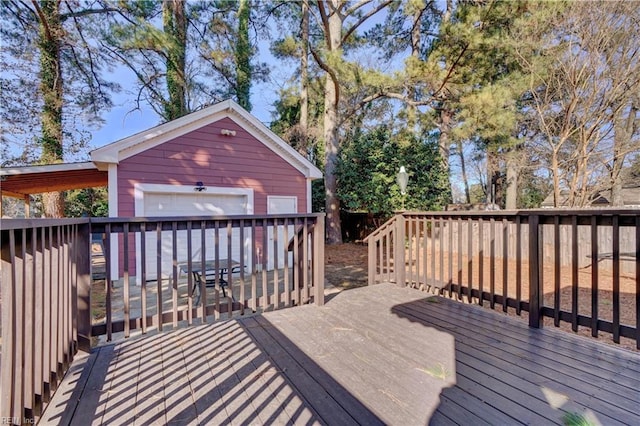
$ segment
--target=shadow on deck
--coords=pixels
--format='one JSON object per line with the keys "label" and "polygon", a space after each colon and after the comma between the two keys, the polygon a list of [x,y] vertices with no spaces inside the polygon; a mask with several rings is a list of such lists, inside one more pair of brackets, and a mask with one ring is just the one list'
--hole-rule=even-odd
{"label": "shadow on deck", "polygon": [[227,423],[280,424],[473,424],[562,423],[566,415],[579,415],[598,424],[640,424],[640,355],[552,329],[531,329],[520,321],[477,307],[386,284],[340,292],[323,307],[310,305],[126,340],[96,348],[70,370],[41,421],[58,424],[223,424]]}

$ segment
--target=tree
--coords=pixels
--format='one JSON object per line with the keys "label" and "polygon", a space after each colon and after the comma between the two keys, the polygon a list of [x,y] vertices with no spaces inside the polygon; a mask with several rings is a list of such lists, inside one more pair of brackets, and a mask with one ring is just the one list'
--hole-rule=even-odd
{"label": "tree", "polygon": [[[341,202],[348,210],[361,211],[390,216],[404,205],[407,210],[441,210],[449,199],[447,174],[439,157],[437,141],[434,137],[418,138],[413,133],[405,130],[394,133],[384,125],[345,141],[342,146],[336,171],[340,182],[338,193]],[[407,166],[410,176],[407,188],[407,195],[403,197],[396,182],[396,175],[402,165]]]}
{"label": "tree", "polygon": [[[24,156],[20,160],[30,162],[34,160],[44,164],[60,163],[86,140],[75,138],[75,115],[81,115],[87,123],[99,123],[99,112],[110,105],[109,90],[115,88],[100,77],[104,59],[88,39],[85,25],[92,15],[109,13],[112,9],[68,2],[40,0],[29,3],[15,2],[5,2],[0,10],[6,24],[2,31],[3,41],[11,58],[3,58],[3,97],[5,89],[23,92],[30,82],[38,81],[35,97],[26,96],[16,100],[18,105],[24,105],[25,109],[3,106],[3,118],[12,123],[25,122],[15,114],[24,114],[24,111],[39,111],[40,121],[31,129],[41,134],[35,141],[37,146],[30,155]],[[64,213],[64,199],[62,193],[49,193],[44,195],[44,215],[48,217],[62,217]],[[20,142],[28,153],[32,149],[29,137],[26,133]],[[35,51],[36,55],[31,55],[31,48]]]}
{"label": "tree", "polygon": [[249,42],[249,26],[250,8],[248,0],[239,0],[238,9],[238,38],[235,51],[236,57],[237,93],[238,104],[247,110],[251,111],[250,93],[251,83],[251,65],[250,61],[251,55],[251,46]]}
{"label": "tree", "polygon": [[[136,108],[140,108],[141,102],[145,102],[166,122],[182,116],[191,111],[193,106],[189,104],[190,86],[192,82],[187,74],[187,61],[188,19],[184,1],[163,0],[161,1],[122,3],[118,11],[103,29],[102,46],[117,61],[133,72],[137,79],[139,86],[135,102]],[[162,26],[156,24],[159,19]]]}
{"label": "tree", "polygon": [[263,64],[252,64],[256,51],[250,39],[250,27],[261,28],[252,21],[252,8],[249,0],[236,1],[188,2],[172,0],[143,2],[125,2],[103,31],[104,40],[103,47],[108,50],[114,59],[125,66],[136,76],[139,85],[136,97],[136,109],[146,102],[164,121],[169,121],[218,101],[233,97],[246,109],[251,110],[250,91],[252,82],[266,77],[267,69]]}
{"label": "tree", "polygon": [[[268,20],[272,8],[269,3],[255,5],[249,0],[216,0],[216,1],[200,3],[194,11],[202,24],[195,25],[197,38],[194,42],[194,47],[202,64],[203,76],[216,82],[218,86],[218,96],[225,98],[233,97],[241,106],[250,111],[252,107],[250,100],[250,91],[253,83],[266,80],[270,70],[266,63],[256,62],[257,42],[258,36],[267,36]],[[207,82],[211,87],[212,81]]]}
{"label": "tree", "polygon": [[187,20],[184,1],[164,0],[162,4],[163,31],[167,38],[166,61],[166,81],[168,96],[168,100],[164,105],[164,113],[163,117],[168,121],[178,118],[185,115],[189,112],[187,101],[186,53],[187,49]]}
{"label": "tree", "polygon": [[[322,44],[318,46],[310,46],[311,53],[318,65],[326,74],[324,93],[323,125],[324,129],[323,135],[325,150],[324,170],[325,174],[325,210],[327,217],[327,242],[331,244],[341,242],[342,238],[340,222],[340,201],[337,195],[338,184],[336,172],[336,167],[340,145],[339,126],[340,121],[339,112],[341,97],[341,91],[345,76],[343,72],[349,65],[345,62],[344,49],[355,34],[356,30],[365,22],[390,4],[391,0],[381,1],[373,5],[371,1],[367,0],[353,4],[347,1],[339,0],[315,1],[315,11],[314,15],[322,35]],[[363,13],[365,6],[371,7]]]}
{"label": "tree", "polygon": [[629,154],[640,150],[637,101],[640,90],[640,45],[637,32],[640,13],[632,2],[617,1],[613,2],[571,2],[562,10],[554,8],[538,15],[535,25],[524,24],[515,36],[527,42],[518,45],[518,59],[528,75],[531,119],[537,134],[532,148],[537,150],[552,178],[555,205],[559,206],[561,190],[568,190],[567,206],[583,206],[589,204],[593,195],[604,189],[619,188],[620,173]]}

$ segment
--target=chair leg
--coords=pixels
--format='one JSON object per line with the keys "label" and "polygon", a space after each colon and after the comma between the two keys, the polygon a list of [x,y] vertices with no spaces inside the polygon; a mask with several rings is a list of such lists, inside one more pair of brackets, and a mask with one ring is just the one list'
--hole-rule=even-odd
{"label": "chair leg", "polygon": [[195,287],[194,288],[192,294],[197,292],[196,298],[195,301],[195,306],[198,306],[200,301],[201,296],[201,292],[199,287],[197,286]]}

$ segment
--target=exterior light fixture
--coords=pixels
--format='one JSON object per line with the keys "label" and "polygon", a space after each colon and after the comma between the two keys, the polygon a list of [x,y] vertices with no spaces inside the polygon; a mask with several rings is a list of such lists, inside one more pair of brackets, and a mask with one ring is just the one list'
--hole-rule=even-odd
{"label": "exterior light fixture", "polygon": [[400,189],[402,195],[405,195],[408,182],[408,174],[404,166],[401,166],[400,170],[396,177],[396,181]]}
{"label": "exterior light fixture", "polygon": [[401,166],[400,170],[397,175],[396,177],[396,181],[400,189],[400,190],[402,197],[402,210],[406,209],[405,208],[405,205],[406,191],[409,177],[404,166]]}
{"label": "exterior light fixture", "polygon": [[203,182],[199,181],[196,184],[195,188],[194,186],[194,191],[199,192],[205,191],[208,189],[204,186]]}
{"label": "exterior light fixture", "polygon": [[220,132],[222,135],[227,136],[234,136],[236,135],[236,131],[234,130],[225,129],[221,129]]}

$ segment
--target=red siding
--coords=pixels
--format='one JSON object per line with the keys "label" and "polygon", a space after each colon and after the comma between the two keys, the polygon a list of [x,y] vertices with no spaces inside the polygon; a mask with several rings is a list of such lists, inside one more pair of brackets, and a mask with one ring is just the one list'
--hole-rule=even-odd
{"label": "red siding", "polygon": [[[306,212],[307,187],[305,178],[301,173],[230,119],[223,119],[124,160],[118,165],[118,213],[120,217],[134,216],[134,184],[141,183],[180,185],[190,186],[201,180],[205,186],[252,188],[254,192],[254,214],[265,214],[267,209],[267,195],[289,195],[298,197],[298,211],[302,213]],[[236,136],[225,136],[220,134],[221,129],[236,130]]]}

